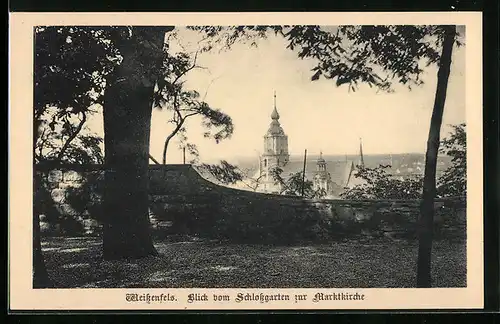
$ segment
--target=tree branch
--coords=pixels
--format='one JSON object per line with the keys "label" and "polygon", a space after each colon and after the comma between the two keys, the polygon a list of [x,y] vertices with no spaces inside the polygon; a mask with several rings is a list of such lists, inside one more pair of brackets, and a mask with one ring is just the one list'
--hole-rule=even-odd
{"label": "tree branch", "polygon": [[80,132],[83,127],[83,126],[86,121],[86,116],[85,112],[82,111],[82,118],[76,129],[73,133],[67,140],[64,144],[61,150],[57,156],[56,161],[60,162],[66,151],[71,143],[77,136]]}
{"label": "tree branch", "polygon": [[253,190],[254,191],[256,191],[260,184],[260,180],[262,180],[263,176],[263,174],[260,175],[260,176],[255,179],[249,178],[254,182],[255,186],[252,186],[246,182],[242,180],[241,182],[249,188]]}
{"label": "tree branch", "polygon": [[207,87],[207,88],[203,97],[202,101],[205,101],[206,97],[208,93],[208,91],[213,82],[221,77],[220,75],[219,77],[212,79]]}
{"label": "tree branch", "polygon": [[178,80],[190,71],[197,67],[196,64],[198,53],[198,49],[195,54],[195,55],[192,66],[187,68],[187,69],[177,76],[172,83],[172,84],[176,84]]}
{"label": "tree branch", "polygon": [[154,157],[153,158],[151,154],[149,154],[149,159],[151,159],[155,164],[160,165],[160,164]]}
{"label": "tree branch", "polygon": [[168,135],[166,139],[164,144],[163,155],[163,164],[166,164],[166,159],[167,149],[170,141],[178,132],[182,127],[185,121],[186,120],[181,116],[181,118],[178,123],[174,130]]}

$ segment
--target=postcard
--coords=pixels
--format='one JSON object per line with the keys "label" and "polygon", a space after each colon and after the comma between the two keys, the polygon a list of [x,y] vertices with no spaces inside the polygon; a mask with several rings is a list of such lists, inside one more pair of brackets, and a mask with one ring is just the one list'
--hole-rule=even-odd
{"label": "postcard", "polygon": [[192,13],[15,13],[10,15],[9,270],[10,310],[312,310],[482,309],[483,303],[482,16],[477,12],[305,13]]}

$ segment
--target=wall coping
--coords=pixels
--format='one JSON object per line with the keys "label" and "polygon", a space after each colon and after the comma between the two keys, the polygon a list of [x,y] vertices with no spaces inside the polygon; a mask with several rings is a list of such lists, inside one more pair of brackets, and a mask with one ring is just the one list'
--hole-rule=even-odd
{"label": "wall coping", "polygon": [[[64,164],[47,162],[43,164],[34,164],[33,169],[41,172],[54,170],[75,171],[96,171],[101,170],[105,171],[107,168],[105,164],[68,164]],[[180,169],[184,168],[188,169],[193,166],[189,164],[169,164],[165,165],[149,164],[149,170],[172,169]]]}
{"label": "wall coping", "polygon": [[[358,200],[346,199],[313,199],[303,198],[299,196],[287,195],[282,195],[270,193],[255,192],[228,187],[217,184],[207,179],[200,174],[192,164],[167,164],[163,165],[153,164],[149,164],[149,170],[155,170],[155,171],[164,169],[169,170],[178,170],[182,169],[194,171],[200,178],[214,186],[221,188],[223,190],[231,191],[251,195],[255,194],[255,195],[286,199],[301,200],[305,202],[320,203],[353,204],[371,203],[402,204],[407,203],[420,204],[421,199],[362,199]],[[107,169],[105,164],[64,164],[48,162],[42,165],[40,164],[33,164],[34,171],[43,172],[48,172],[52,170],[71,171],[79,171],[83,172],[88,171],[104,171]],[[454,201],[462,202],[466,202],[466,196],[457,196],[459,197],[437,198],[433,199],[435,203]]]}

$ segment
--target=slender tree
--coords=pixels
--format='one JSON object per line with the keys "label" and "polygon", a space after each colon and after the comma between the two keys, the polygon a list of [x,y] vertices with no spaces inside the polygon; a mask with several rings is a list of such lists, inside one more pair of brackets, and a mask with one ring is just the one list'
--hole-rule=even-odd
{"label": "slender tree", "polygon": [[422,199],[419,223],[419,244],[417,270],[417,287],[431,287],[432,283],[431,272],[432,241],[434,224],[434,200],[436,196],[436,171],[440,140],[440,134],[448,84],[448,80],[450,72],[453,46],[455,41],[456,30],[455,26],[441,26],[444,33],[444,38],[442,46],[442,53],[439,62],[439,66],[437,78],[437,85],[428,138],[426,156]]}

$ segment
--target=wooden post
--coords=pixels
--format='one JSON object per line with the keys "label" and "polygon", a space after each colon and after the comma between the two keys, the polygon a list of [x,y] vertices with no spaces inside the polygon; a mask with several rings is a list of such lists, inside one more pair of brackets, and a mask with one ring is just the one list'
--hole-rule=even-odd
{"label": "wooden post", "polygon": [[186,149],[184,145],[183,150],[183,164],[186,164]]}
{"label": "wooden post", "polygon": [[307,149],[305,149],[304,158],[303,171],[302,184],[302,188],[301,193],[302,197],[304,196],[305,184],[305,177],[306,161],[307,153]]}

